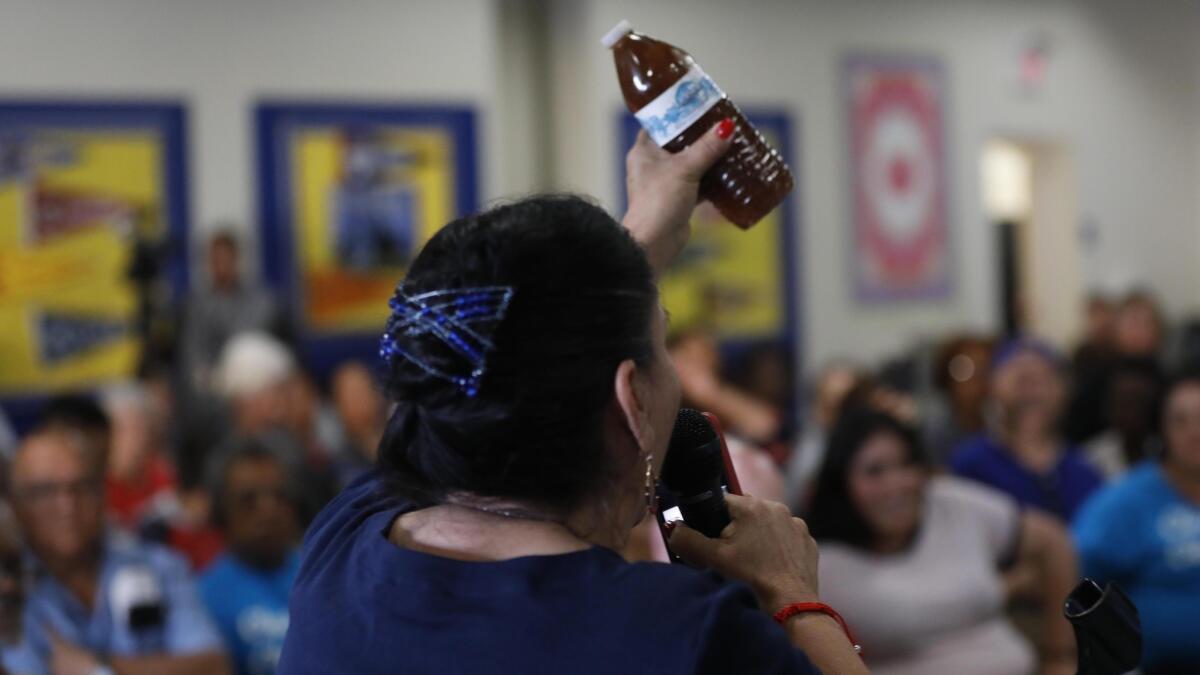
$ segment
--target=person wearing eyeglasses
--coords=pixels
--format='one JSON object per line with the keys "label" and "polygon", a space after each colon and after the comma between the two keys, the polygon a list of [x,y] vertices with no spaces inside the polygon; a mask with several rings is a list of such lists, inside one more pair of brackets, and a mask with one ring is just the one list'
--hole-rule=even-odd
{"label": "person wearing eyeglasses", "polygon": [[184,560],[163,548],[142,544],[106,526],[104,480],[82,433],[59,425],[36,430],[24,439],[14,456],[8,481],[13,506],[24,540],[32,554],[33,568],[23,616],[24,645],[5,656],[5,668],[16,674],[52,672],[58,675],[208,675],[228,672],[219,634],[202,605]]}
{"label": "person wearing eyeglasses", "polygon": [[206,572],[200,582],[201,593],[229,647],[238,673],[242,675],[265,675],[274,673],[288,625],[288,596],[298,569],[297,548],[301,533],[301,518],[294,475],[285,458],[261,439],[249,438],[236,441],[216,463],[212,482],[214,519],[225,535],[228,549]]}

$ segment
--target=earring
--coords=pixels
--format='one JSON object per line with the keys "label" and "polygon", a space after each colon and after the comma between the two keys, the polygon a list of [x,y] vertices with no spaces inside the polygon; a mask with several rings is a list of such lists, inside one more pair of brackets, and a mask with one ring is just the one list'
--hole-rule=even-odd
{"label": "earring", "polygon": [[653,514],[657,503],[657,497],[655,489],[655,483],[653,475],[653,461],[651,453],[646,453],[646,467],[644,493],[647,513]]}

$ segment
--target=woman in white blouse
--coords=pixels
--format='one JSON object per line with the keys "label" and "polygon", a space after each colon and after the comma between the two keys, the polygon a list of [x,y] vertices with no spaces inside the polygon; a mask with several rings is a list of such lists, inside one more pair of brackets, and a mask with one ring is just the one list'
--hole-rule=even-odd
{"label": "woman in white blouse", "polygon": [[[1075,653],[1072,631],[1060,612],[1064,601],[1077,579],[1077,560],[1066,532],[1050,518],[1032,511],[1022,511],[1011,498],[979,485],[929,472],[913,431],[884,413],[859,409],[846,412],[832,432],[807,521],[821,547],[820,578],[822,596],[839,608],[862,644],[872,673],[884,675],[1023,675],[1039,670],[1044,675],[1074,675]],[[1030,645],[1008,622],[1003,610],[1011,590],[1004,571],[1011,568],[1032,569],[1045,610],[1042,645]]]}

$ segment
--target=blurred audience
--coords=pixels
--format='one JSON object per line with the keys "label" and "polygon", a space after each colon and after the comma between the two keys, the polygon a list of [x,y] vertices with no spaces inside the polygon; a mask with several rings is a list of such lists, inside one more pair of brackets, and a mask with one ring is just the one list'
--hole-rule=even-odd
{"label": "blurred audience", "polygon": [[763,446],[778,441],[781,427],[781,414],[767,402],[736,387],[721,377],[721,358],[716,341],[712,336],[700,331],[687,331],[674,336],[670,342],[669,351],[679,377],[684,397],[693,408],[714,413],[721,421],[727,431],[738,435],[750,442]]}
{"label": "blurred audience", "polygon": [[99,475],[106,475],[112,431],[109,417],[93,396],[82,394],[66,394],[49,399],[41,413],[42,426],[73,431],[82,435],[84,445],[90,459]]}
{"label": "blurred audience", "polygon": [[1074,527],[1084,573],[1102,583],[1111,580],[1127,592],[1138,609],[1143,630],[1143,670],[1146,675],[1200,672],[1200,642],[1196,631],[1200,617],[1200,372],[1191,372],[1178,377],[1167,390],[1162,421],[1165,450],[1163,457],[1137,465],[1125,478],[1101,492],[1082,511]]}
{"label": "blurred audience", "polygon": [[1086,444],[1085,449],[1088,459],[1109,480],[1119,477],[1130,467],[1153,455],[1159,446],[1158,430],[1163,382],[1163,377],[1157,362],[1147,358],[1127,357],[1115,363],[1107,379],[1104,395],[1105,430]]}
{"label": "blurred audience", "polygon": [[1131,291],[1119,304],[1114,317],[1113,338],[1114,350],[1118,356],[1147,358],[1157,360],[1161,358],[1165,339],[1165,325],[1158,302],[1152,293],[1143,289]]}
{"label": "blurred audience", "polygon": [[387,413],[385,400],[369,369],[362,362],[352,361],[340,365],[333,374],[331,382],[332,402],[342,429],[342,440],[336,458],[336,471],[340,485],[343,487],[375,464],[378,446],[386,424]]}
{"label": "blurred audience", "polygon": [[1123,359],[1140,359],[1159,363],[1162,356],[1165,334],[1165,325],[1157,302],[1152,294],[1144,290],[1134,290],[1114,305],[1106,305],[1102,297],[1094,296],[1087,306],[1084,339],[1076,351],[1073,363],[1073,386],[1064,420],[1064,433],[1067,439],[1077,443],[1088,441],[1106,429],[1106,394],[1114,368]]}
{"label": "blurred audience", "polygon": [[329,451],[320,441],[316,428],[317,410],[315,386],[300,372],[290,351],[281,341],[265,333],[242,333],[233,337],[223,350],[217,372],[220,390],[229,406],[233,423],[233,433],[224,443],[247,437],[271,438],[277,449],[301,472],[305,498],[305,522],[316,514],[337,492]]}
{"label": "blurred audience", "polygon": [[328,470],[327,466],[335,455],[341,440],[341,430],[337,414],[333,407],[327,404],[312,375],[302,368],[296,367],[286,381],[285,388],[287,399],[284,409],[283,428],[302,449],[306,460],[321,470]]}
{"label": "blurred audience", "polygon": [[803,426],[803,431],[786,467],[786,502],[796,511],[801,511],[810,493],[809,488],[823,461],[829,431],[836,421],[845,398],[866,376],[857,367],[845,362],[834,362],[825,366],[815,380],[810,411]]}
{"label": "blurred audience", "polygon": [[268,675],[275,671],[288,624],[288,595],[297,572],[299,559],[296,550],[302,532],[297,493],[299,489],[286,460],[273,449],[253,438],[238,442],[219,462],[214,474],[213,495],[214,517],[226,535],[228,552],[216,560],[200,581],[201,595],[225,638],[238,672],[242,675]]}
{"label": "blurred audience", "polygon": [[[863,372],[857,372],[851,380],[840,380],[836,375],[825,384],[831,385],[826,393],[830,395],[826,403],[833,404],[821,413],[831,425],[837,421],[845,410],[861,408],[873,410],[887,414],[915,428],[919,423],[918,407],[915,400],[909,395],[890,386],[874,376]],[[824,461],[828,445],[826,433],[822,428],[807,439],[813,445],[804,449],[809,455],[811,464],[799,467],[789,467],[789,471],[795,472],[789,478],[789,487],[794,512],[805,511],[807,495],[811,495],[811,484]],[[842,392],[838,387],[842,384],[848,384],[849,388]],[[814,445],[818,438],[822,444]]]}
{"label": "blurred audience", "polygon": [[[821,546],[820,571],[822,597],[842,613],[864,645],[867,662],[874,674],[951,675],[972,674],[1023,675],[1032,672],[1037,658],[1043,674],[1075,675],[1075,651],[1071,628],[1061,614],[1062,603],[1077,579],[1074,552],[1064,529],[1051,518],[1032,511],[1022,511],[1013,499],[980,485],[949,476],[932,475],[914,429],[891,416],[873,409],[847,409],[833,430],[807,519],[810,530]],[[1009,590],[1002,571],[1019,562],[1035,570],[1044,612],[1043,645],[1029,645],[1005,618],[1004,609]]]}
{"label": "blurred audience", "polygon": [[280,313],[269,291],[243,280],[239,242],[231,228],[223,228],[209,239],[207,257],[208,287],[197,289],[186,301],[182,338],[183,372],[191,390],[208,393],[213,387],[213,372],[227,342],[238,333],[257,331],[268,332],[278,327]]}
{"label": "blurred audience", "polygon": [[[744,350],[724,365],[716,338],[701,330],[682,331],[669,342],[685,406],[715,412],[724,428],[743,492],[792,505],[821,542],[822,595],[845,615],[863,642],[874,673],[1074,673],[1074,646],[1060,603],[1077,578],[1073,548],[1061,523],[1073,521],[1087,574],[1119,582],[1138,604],[1146,630],[1146,674],[1200,671],[1200,653],[1190,635],[1200,587],[1200,373],[1180,378],[1166,394],[1161,359],[1166,328],[1154,296],[1137,290],[1116,301],[1099,293],[1088,297],[1084,333],[1069,365],[1045,343],[1021,338],[998,345],[988,336],[962,331],[938,342],[929,371],[919,356],[901,354],[902,374],[833,361],[820,370],[805,408],[796,403],[789,347],[769,342]],[[390,411],[367,363],[352,359],[318,380],[280,338],[279,308],[268,292],[243,280],[237,239],[225,232],[214,235],[206,252],[211,285],[188,298],[179,364],[149,364],[138,381],[50,399],[37,429],[19,441],[0,421],[0,454],[13,458],[6,473],[14,517],[0,505],[0,654],[9,673],[227,673],[226,649],[234,672],[246,675],[274,672],[289,621],[286,599],[297,571],[297,549],[306,525],[333,494],[373,466]],[[655,520],[643,521],[624,554],[631,559],[665,561],[666,552]],[[1035,628],[1023,637],[1004,615],[1034,602]],[[925,371],[930,373],[936,398],[917,406]],[[205,573],[197,588],[188,569]]]}
{"label": "blurred audience", "polygon": [[916,400],[909,394],[896,388],[873,376],[868,375],[861,378],[846,394],[841,404],[842,411],[854,408],[864,408],[885,413],[914,428],[919,427],[920,413]]}
{"label": "blurred audience", "polygon": [[783,341],[766,341],[751,345],[727,365],[724,373],[732,385],[773,407],[781,416],[778,437],[786,443],[780,445],[784,456],[778,457],[779,462],[786,461],[790,449],[790,441],[794,441],[797,423],[796,387],[797,381],[792,345]]}
{"label": "blurred audience", "polygon": [[109,513],[117,525],[131,531],[137,531],[143,524],[166,517],[174,509],[176,480],[173,467],[163,451],[163,431],[155,426],[150,400],[145,389],[135,384],[113,386],[101,393],[102,406],[110,421],[111,433],[106,481]]}
{"label": "blurred audience", "polygon": [[98,673],[108,666],[112,671],[134,674],[203,674],[228,672],[219,635],[202,605],[184,561],[163,549],[142,544],[105,526],[105,492],[103,474],[80,431],[59,426],[39,429],[25,438],[12,462],[10,486],[14,509],[36,566],[24,616],[22,647],[5,652],[5,667],[13,673]]}
{"label": "blurred audience", "polygon": [[971,334],[961,334],[950,338],[939,346],[934,359],[932,382],[940,397],[925,415],[925,433],[931,457],[936,464],[945,464],[955,447],[967,439],[984,431],[986,426],[984,410],[989,388],[988,378],[995,342],[989,337]]}
{"label": "blurred audience", "polygon": [[771,405],[741,390],[722,378],[720,357],[715,338],[694,330],[676,336],[669,345],[669,351],[680,380],[683,406],[713,413],[718,419],[724,431],[731,460],[744,493],[776,501],[784,501],[784,477],[766,447],[776,441],[780,432],[780,414]]}
{"label": "blurred audience", "polygon": [[253,435],[273,430],[287,430],[299,415],[289,408],[299,400],[293,390],[298,368],[291,353],[281,341],[265,332],[245,332],[233,336],[223,348],[215,372],[215,389],[229,408],[234,434]]}
{"label": "blurred audience", "polygon": [[162,520],[143,525],[141,535],[144,540],[165,544],[186,558],[194,572],[204,571],[224,549],[224,539],[221,532],[211,521],[211,499],[207,486],[188,477],[180,482],[175,509]]}
{"label": "blurred audience", "polygon": [[960,444],[952,456],[951,466],[955,473],[991,486],[1014,497],[1020,504],[1039,508],[1069,522],[1089,496],[1102,485],[1103,479],[1079,449],[1062,439],[1059,426],[1065,392],[1064,365],[1056,352],[1045,343],[1030,339],[1014,339],[1000,347],[993,360],[988,404],[989,430]]}
{"label": "blurred audience", "polygon": [[1091,364],[1106,362],[1114,350],[1114,330],[1116,311],[1115,304],[1107,294],[1097,291],[1089,294],[1085,301],[1083,336],[1072,356],[1072,365],[1075,370],[1088,369]]}

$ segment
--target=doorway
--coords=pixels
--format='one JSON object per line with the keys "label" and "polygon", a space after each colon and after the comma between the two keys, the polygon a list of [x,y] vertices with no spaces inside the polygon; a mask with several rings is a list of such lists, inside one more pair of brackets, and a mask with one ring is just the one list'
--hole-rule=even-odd
{"label": "doorway", "polygon": [[1045,338],[1063,349],[1073,344],[1080,332],[1084,294],[1081,265],[1075,171],[1070,151],[1063,144],[1006,137],[996,137],[985,142],[981,158],[982,195],[985,214],[994,231],[998,260],[999,324],[1007,335],[1024,334]]}

